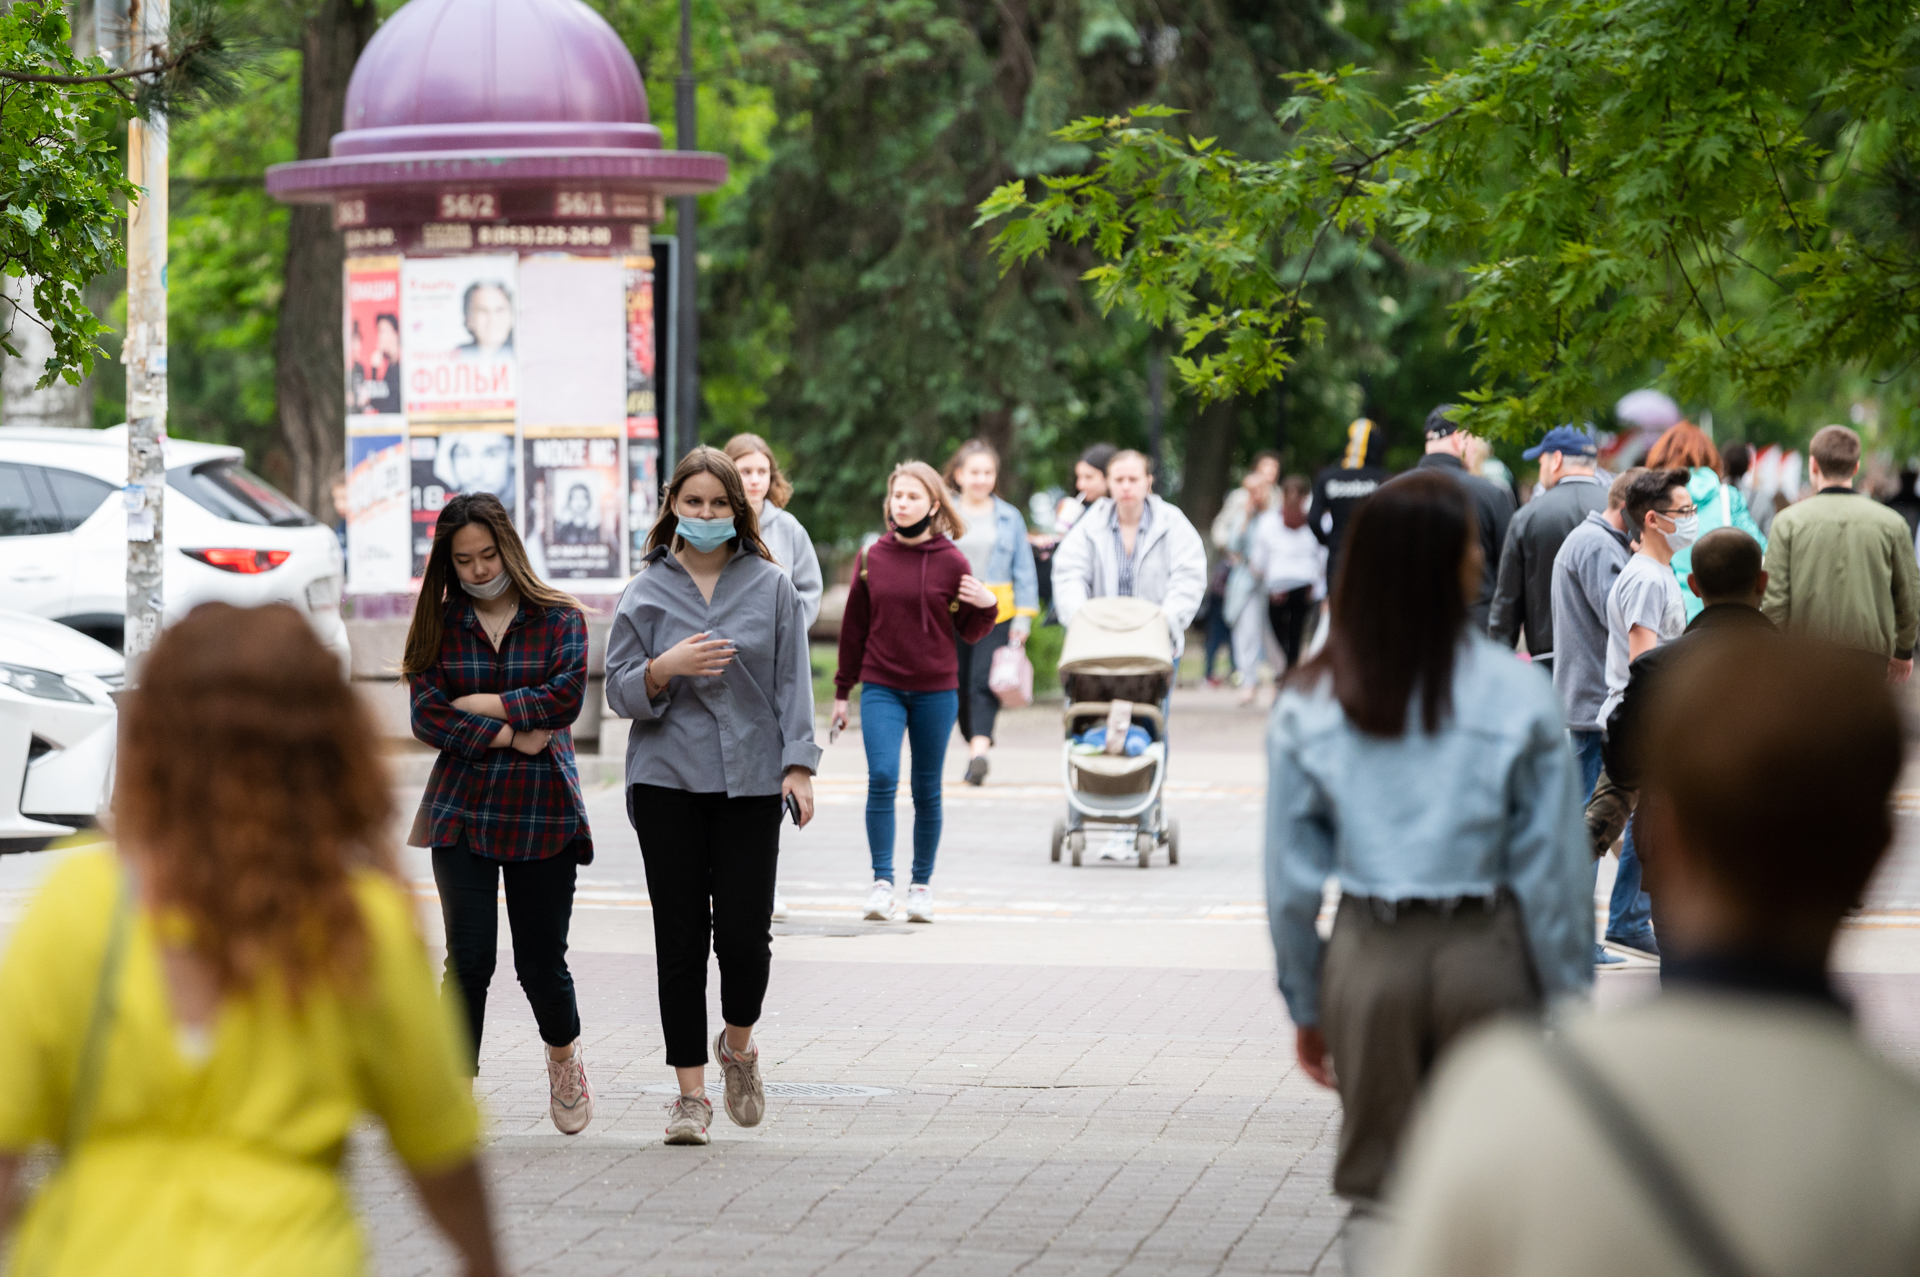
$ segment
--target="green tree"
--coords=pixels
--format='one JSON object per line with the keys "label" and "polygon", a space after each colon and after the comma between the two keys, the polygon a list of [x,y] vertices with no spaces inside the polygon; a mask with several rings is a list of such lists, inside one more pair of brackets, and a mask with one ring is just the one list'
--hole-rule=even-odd
{"label": "green tree", "polygon": [[1298,92],[1280,111],[1286,145],[1252,159],[1191,130],[1179,139],[1160,129],[1158,107],[1076,121],[1055,136],[1098,153],[1088,172],[1045,180],[1038,195],[1011,181],[981,205],[983,222],[1008,218],[994,239],[1004,268],[1015,270],[1063,245],[1087,245],[1099,260],[1087,276],[1101,304],[1181,332],[1180,377],[1203,398],[1245,393],[1286,379],[1330,329],[1308,286],[1322,254],[1341,239],[1389,239],[1414,261],[1465,263],[1467,284],[1451,313],[1472,342],[1480,385],[1467,396],[1475,429],[1508,438],[1593,411],[1600,391],[1626,377],[1657,373],[1682,395],[1783,407],[1814,377],[1842,370],[1910,386],[1920,332],[1920,203],[1912,177],[1920,100],[1913,90],[1920,21],[1911,5],[1797,0],[1561,0],[1515,37],[1492,40],[1449,70],[1386,96],[1355,68],[1295,75]]}
{"label": "green tree", "polygon": [[[913,455],[938,460],[966,436],[983,435],[1009,456],[1012,485],[1063,481],[1078,443],[1102,436],[1144,445],[1148,324],[1104,321],[1078,278],[1096,259],[1073,248],[1031,258],[1003,276],[990,268],[972,210],[998,184],[1016,175],[1073,172],[1092,159],[1088,142],[1056,133],[1078,113],[1167,99],[1247,146],[1279,145],[1280,72],[1323,62],[1349,42],[1311,4],[1121,3],[1116,0],[1031,0],[987,5],[938,0],[758,0],[740,13],[742,74],[770,88],[777,118],[768,153],[738,195],[719,208],[708,239],[713,263],[704,300],[703,374],[729,394],[708,400],[712,434],[755,426],[791,452],[799,513],[819,537],[871,528],[880,481],[894,460]],[[1206,465],[1175,465],[1191,506],[1217,498],[1231,456],[1260,406],[1249,402],[1207,418],[1176,416],[1170,442]]]}

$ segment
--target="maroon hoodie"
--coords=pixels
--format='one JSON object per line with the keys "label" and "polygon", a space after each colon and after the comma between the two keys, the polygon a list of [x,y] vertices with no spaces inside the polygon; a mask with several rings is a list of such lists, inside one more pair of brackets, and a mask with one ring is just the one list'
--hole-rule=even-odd
{"label": "maroon hoodie", "polygon": [[982,607],[959,601],[959,582],[971,569],[964,553],[943,534],[916,545],[902,545],[891,532],[860,555],[841,625],[838,670],[835,677],[835,698],[846,699],[854,683],[868,683],[903,691],[942,691],[959,687],[954,634],[968,642],[978,642],[993,629],[998,605]]}

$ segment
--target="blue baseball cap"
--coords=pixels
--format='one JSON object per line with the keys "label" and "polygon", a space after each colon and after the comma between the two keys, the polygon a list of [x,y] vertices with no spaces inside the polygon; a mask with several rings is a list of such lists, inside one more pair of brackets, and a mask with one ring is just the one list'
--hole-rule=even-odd
{"label": "blue baseball cap", "polygon": [[1597,457],[1598,444],[1592,435],[1585,430],[1569,425],[1559,425],[1548,431],[1539,444],[1523,452],[1522,457],[1527,460],[1536,460],[1546,452],[1559,452],[1572,456]]}

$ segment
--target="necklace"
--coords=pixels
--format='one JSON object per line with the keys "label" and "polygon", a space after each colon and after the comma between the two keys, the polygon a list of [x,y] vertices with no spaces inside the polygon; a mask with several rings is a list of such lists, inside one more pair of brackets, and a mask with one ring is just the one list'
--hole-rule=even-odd
{"label": "necklace", "polygon": [[476,614],[490,643],[497,651],[500,647],[505,633],[518,613],[519,608],[517,604],[505,613],[497,627],[489,623],[487,615],[476,608]]}

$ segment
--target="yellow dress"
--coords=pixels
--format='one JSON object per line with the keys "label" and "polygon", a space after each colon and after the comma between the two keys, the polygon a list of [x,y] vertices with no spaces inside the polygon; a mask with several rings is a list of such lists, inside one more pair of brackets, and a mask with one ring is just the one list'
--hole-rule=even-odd
{"label": "yellow dress", "polygon": [[[362,1112],[379,1117],[404,1163],[426,1173],[457,1166],[477,1149],[478,1117],[458,1067],[457,1028],[437,996],[432,969],[400,885],[369,871],[353,884],[368,926],[369,963],[364,987],[349,995],[316,983],[296,1009],[270,979],[256,993],[224,1000],[212,1028],[212,1053],[198,1064],[181,1053],[151,918],[135,909],[125,944],[117,1011],[107,1038],[87,1134],[28,1208],[12,1247],[11,1273],[23,1275],[354,1274],[366,1271],[363,1239],[338,1174],[345,1138]],[[20,1153],[62,1137],[106,948],[122,869],[113,852],[78,855],[54,870],[15,931],[0,969],[0,1152]]]}

